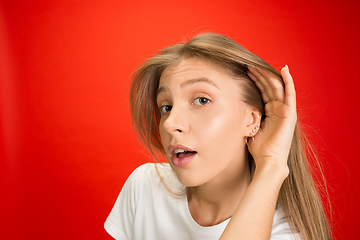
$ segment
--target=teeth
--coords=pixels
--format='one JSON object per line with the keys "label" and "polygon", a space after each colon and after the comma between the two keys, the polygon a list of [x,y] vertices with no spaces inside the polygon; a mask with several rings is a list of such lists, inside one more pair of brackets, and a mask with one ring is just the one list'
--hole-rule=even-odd
{"label": "teeth", "polygon": [[183,149],[177,149],[174,151],[177,155],[177,153],[182,153],[186,151]]}

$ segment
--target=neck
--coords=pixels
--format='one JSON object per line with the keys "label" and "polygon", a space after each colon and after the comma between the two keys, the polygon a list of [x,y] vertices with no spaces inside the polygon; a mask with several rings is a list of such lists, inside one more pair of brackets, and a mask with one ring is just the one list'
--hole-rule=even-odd
{"label": "neck", "polygon": [[247,160],[240,160],[231,165],[226,171],[222,173],[211,181],[204,184],[193,189],[191,196],[189,196],[189,209],[195,221],[204,226],[210,226],[218,224],[231,217],[250,183],[250,169]]}

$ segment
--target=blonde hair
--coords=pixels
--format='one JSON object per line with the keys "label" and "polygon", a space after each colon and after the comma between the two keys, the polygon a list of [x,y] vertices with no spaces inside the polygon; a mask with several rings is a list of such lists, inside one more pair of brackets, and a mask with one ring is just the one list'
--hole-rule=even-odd
{"label": "blonde hair", "polygon": [[[165,155],[159,133],[160,116],[157,110],[156,95],[161,75],[166,67],[179,63],[182,59],[195,58],[209,61],[222,67],[238,80],[241,87],[242,100],[248,104],[257,108],[264,118],[264,104],[258,89],[247,74],[247,66],[252,66],[264,69],[273,73],[282,81],[280,73],[262,59],[247,50],[234,41],[222,35],[210,33],[198,35],[187,42],[174,45],[160,51],[154,56],[148,59],[134,72],[130,95],[130,105],[132,117],[139,138],[157,160],[157,154]],[[297,122],[288,160],[290,173],[282,185],[278,198],[278,202],[289,219],[290,226],[293,231],[299,230],[303,238],[307,240],[314,239],[331,239],[331,233],[321,200],[309,170],[309,165],[304,146],[310,146],[307,139],[301,130],[299,123]],[[249,153],[249,163],[253,165],[253,159]],[[320,168],[322,180],[323,176]],[[190,194],[191,190],[186,192]]]}

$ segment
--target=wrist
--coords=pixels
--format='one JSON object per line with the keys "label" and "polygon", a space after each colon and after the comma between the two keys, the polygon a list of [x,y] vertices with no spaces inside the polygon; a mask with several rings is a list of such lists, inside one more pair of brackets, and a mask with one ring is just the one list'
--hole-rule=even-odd
{"label": "wrist", "polygon": [[256,166],[253,179],[258,178],[265,179],[270,182],[275,183],[277,182],[281,184],[286,179],[289,174],[289,169],[287,165],[288,164],[278,164],[274,161],[275,162],[269,161],[267,161],[266,164],[256,164]]}

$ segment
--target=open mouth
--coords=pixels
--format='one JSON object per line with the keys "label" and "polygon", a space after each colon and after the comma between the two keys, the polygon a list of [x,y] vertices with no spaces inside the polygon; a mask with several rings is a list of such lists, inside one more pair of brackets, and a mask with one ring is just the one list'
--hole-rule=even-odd
{"label": "open mouth", "polygon": [[194,150],[190,148],[181,144],[173,144],[175,145],[170,145],[168,148],[168,150],[171,155],[171,159],[170,161],[172,162],[173,166],[179,167],[183,167],[190,163],[194,158],[197,155],[197,151],[192,151]]}
{"label": "open mouth", "polygon": [[177,167],[183,167],[190,163],[197,153],[196,151],[192,151],[179,148],[173,151],[172,158],[172,164]]}
{"label": "open mouth", "polygon": [[188,151],[181,149],[177,149],[176,151],[175,149],[175,154],[177,158],[182,158],[189,157],[197,153],[196,151]]}

